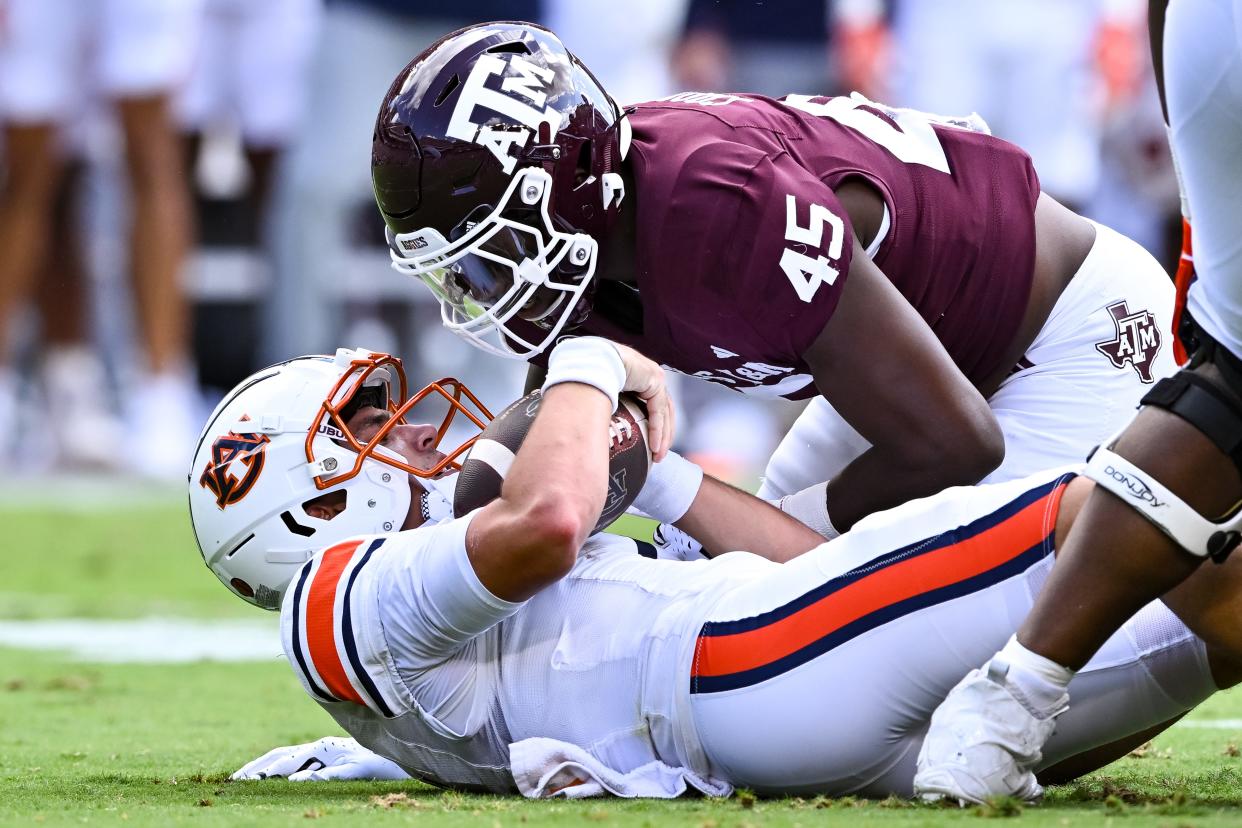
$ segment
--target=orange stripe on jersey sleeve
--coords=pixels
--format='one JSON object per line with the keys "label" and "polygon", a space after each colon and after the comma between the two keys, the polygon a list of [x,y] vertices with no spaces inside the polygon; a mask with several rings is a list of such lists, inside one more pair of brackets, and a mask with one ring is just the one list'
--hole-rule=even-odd
{"label": "orange stripe on jersey sleeve", "polygon": [[1055,515],[1064,484],[990,528],[929,553],[893,563],[793,613],[764,626],[742,632],[699,637],[694,674],[699,677],[722,676],[760,668],[812,644],[827,635],[863,617],[907,599],[971,578],[1001,565],[1041,542],[1049,534],[1048,515]]}
{"label": "orange stripe on jersey sleeve", "polygon": [[310,587],[305,613],[306,639],[311,660],[329,692],[340,699],[365,704],[351,683],[345,671],[337,649],[335,636],[336,622],[335,606],[337,591],[343,571],[362,542],[354,541],[336,545],[325,551]]}

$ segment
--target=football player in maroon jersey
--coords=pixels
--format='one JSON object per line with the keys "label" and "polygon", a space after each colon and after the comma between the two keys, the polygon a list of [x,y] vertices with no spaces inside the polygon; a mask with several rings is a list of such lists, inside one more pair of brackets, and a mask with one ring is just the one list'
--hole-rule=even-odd
{"label": "football player in maroon jersey", "polygon": [[490,352],[539,361],[551,343],[564,333],[592,333],[628,344],[671,368],[753,394],[814,400],[772,460],[764,493],[828,537],[868,514],[953,485],[1015,478],[1059,462],[1075,462],[1120,426],[1148,384],[1174,368],[1160,331],[1171,325],[1172,289],[1159,266],[1134,243],[1073,213],[1042,193],[1027,153],[988,134],[980,118],[944,119],[876,104],[863,98],[687,93],[622,109],[551,32],[531,24],[499,23],[465,28],[438,41],[401,72],[382,103],[373,138],[373,181],[397,270],[421,277],[439,298],[446,326]]}

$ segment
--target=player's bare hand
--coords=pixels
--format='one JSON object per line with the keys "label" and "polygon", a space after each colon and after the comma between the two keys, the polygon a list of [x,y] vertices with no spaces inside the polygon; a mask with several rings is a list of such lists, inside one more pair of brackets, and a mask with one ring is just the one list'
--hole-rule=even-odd
{"label": "player's bare hand", "polygon": [[646,404],[648,419],[648,437],[653,460],[657,463],[666,456],[672,444],[675,428],[673,404],[667,390],[664,371],[658,364],[629,347],[614,343],[625,367],[626,379],[622,390],[636,394]]}

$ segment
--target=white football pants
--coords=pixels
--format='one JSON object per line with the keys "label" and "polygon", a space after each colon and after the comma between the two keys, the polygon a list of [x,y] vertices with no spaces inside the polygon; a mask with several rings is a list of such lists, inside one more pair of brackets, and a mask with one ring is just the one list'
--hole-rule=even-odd
{"label": "white football pants", "polygon": [[[765,793],[911,794],[915,762],[931,713],[960,678],[1000,649],[1024,619],[1053,564],[1054,531],[1061,493],[1074,468],[1047,471],[1022,480],[992,486],[955,488],[862,520],[851,532],[724,594],[709,613],[695,645],[689,700],[696,733],[715,777]],[[1198,704],[1215,690],[1203,644],[1160,601],[1149,605],[1112,637],[1070,684],[1072,703],[1044,751],[1043,767],[1163,723]]]}
{"label": "white football pants", "polygon": [[1181,168],[1184,189],[1190,205],[1197,282],[1190,289],[1188,307],[1195,320],[1217,341],[1242,357],[1242,234],[1239,230],[1239,213],[1242,196],[1242,55],[1242,0],[1172,0],[1168,6],[1164,39],[1165,88],[1173,148]]}

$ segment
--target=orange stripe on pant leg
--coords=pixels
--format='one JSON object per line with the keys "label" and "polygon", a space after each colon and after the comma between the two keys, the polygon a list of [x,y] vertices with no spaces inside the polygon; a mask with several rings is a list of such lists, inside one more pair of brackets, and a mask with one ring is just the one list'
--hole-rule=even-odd
{"label": "orange stripe on pant leg", "polygon": [[310,658],[328,690],[338,698],[364,704],[346,674],[337,650],[335,636],[335,600],[342,573],[361,541],[355,541],[338,545],[325,551],[310,587],[306,605],[306,637]]}
{"label": "orange stripe on pant leg", "polygon": [[1064,484],[997,525],[957,543],[883,568],[792,614],[763,627],[745,632],[699,638],[694,674],[701,677],[727,675],[758,668],[794,653],[853,621],[898,602],[961,581],[995,568],[1040,542],[1048,534],[1047,515],[1055,513]]}
{"label": "orange stripe on pant leg", "polygon": [[1182,223],[1183,233],[1182,248],[1178,266],[1175,276],[1175,302],[1172,323],[1172,330],[1175,362],[1180,366],[1185,364],[1189,358],[1179,335],[1189,288],[1195,277],[1191,223],[1183,216]]}

